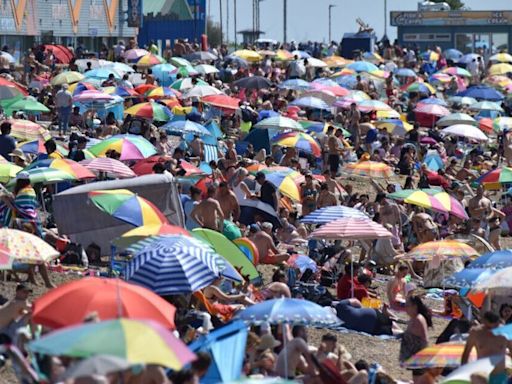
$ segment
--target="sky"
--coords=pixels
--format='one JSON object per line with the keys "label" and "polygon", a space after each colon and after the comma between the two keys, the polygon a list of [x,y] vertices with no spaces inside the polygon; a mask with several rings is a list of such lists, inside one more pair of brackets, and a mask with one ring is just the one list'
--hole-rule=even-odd
{"label": "sky", "polygon": [[[309,40],[316,41],[328,41],[328,8],[329,4],[337,5],[332,10],[332,24],[331,28],[333,40],[340,41],[344,32],[357,32],[356,18],[359,17],[375,29],[378,37],[382,37],[384,30],[384,0],[288,0],[288,25],[287,30],[288,40],[303,41]],[[262,0],[260,4],[260,27],[265,33],[263,37],[282,41],[283,35],[283,0]],[[512,10],[512,0],[464,0],[465,4],[473,10]],[[252,28],[252,0],[237,0],[237,30]],[[234,41],[233,4],[234,0],[222,0],[224,25],[224,36],[228,35],[229,41]],[[388,13],[394,10],[399,11],[416,10],[418,0],[387,0]],[[207,10],[214,21],[219,22],[219,0],[207,0]],[[388,36],[392,41],[396,36],[396,28],[388,26]],[[226,18],[228,1],[229,1],[229,35],[226,34]],[[240,34],[237,41],[241,41]]]}

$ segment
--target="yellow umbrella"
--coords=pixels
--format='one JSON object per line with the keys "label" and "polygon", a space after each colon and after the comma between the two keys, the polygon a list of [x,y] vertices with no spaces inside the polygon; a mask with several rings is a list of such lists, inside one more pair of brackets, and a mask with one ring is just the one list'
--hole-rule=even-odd
{"label": "yellow umbrella", "polygon": [[387,178],[391,177],[394,173],[392,168],[388,165],[384,163],[372,161],[360,161],[357,163],[352,163],[347,165],[344,169],[345,172],[352,175]]}
{"label": "yellow umbrella", "polygon": [[504,75],[508,73],[512,73],[512,65],[507,63],[499,63],[501,64],[496,64],[492,65],[489,69],[489,74],[492,75]]}
{"label": "yellow umbrella", "polygon": [[258,62],[262,60],[262,56],[258,53],[254,51],[245,49],[234,51],[232,55],[239,57],[249,62]]}
{"label": "yellow umbrella", "polygon": [[511,55],[508,53],[499,53],[492,56],[491,56],[489,60],[493,62],[502,62],[500,63],[508,62],[508,63],[512,62],[512,55]]}
{"label": "yellow umbrella", "polygon": [[51,85],[56,85],[69,84],[77,82],[83,80],[85,77],[81,73],[73,71],[67,71],[61,73],[54,77],[51,81]]}
{"label": "yellow umbrella", "polygon": [[349,60],[339,56],[334,55],[332,56],[326,57],[322,59],[327,65],[329,67],[342,67],[353,62],[352,60]]}

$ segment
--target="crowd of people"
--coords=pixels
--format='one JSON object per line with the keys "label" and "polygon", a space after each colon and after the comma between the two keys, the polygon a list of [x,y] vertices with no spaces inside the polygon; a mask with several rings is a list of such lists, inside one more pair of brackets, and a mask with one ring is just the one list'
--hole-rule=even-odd
{"label": "crowd of people", "polygon": [[[103,47],[99,58],[130,65],[130,71],[117,75],[115,71],[91,85],[91,89],[125,89],[124,110],[148,99],[147,92],[162,85],[172,96],[153,99],[161,106],[171,105],[173,115],[204,126],[214,122],[222,131],[211,156],[211,142],[197,132],[188,138],[166,131],[166,122],[130,114],[121,119],[113,112],[101,113],[98,106],[81,108],[74,101],[80,87],[72,84],[53,85],[50,80],[69,70],[86,74],[79,84],[87,83],[87,73],[97,67],[98,59],[91,59],[80,45],[71,61],[62,64],[52,50],[37,47],[26,52],[19,64],[0,61],[1,75],[51,110],[36,116],[24,110],[13,111],[16,118],[45,123],[50,135],[36,152],[26,152],[11,132],[17,120],[5,119],[0,126],[0,155],[21,169],[3,191],[0,211],[2,227],[22,230],[44,239],[64,254],[70,243],[65,228],[56,228],[50,208],[54,187],[30,181],[30,163],[44,159],[84,161],[91,145],[118,134],[137,134],[150,141],[159,159],[151,169],[154,174],[172,174],[179,184],[186,229],[205,228],[222,233],[229,239],[248,238],[259,256],[258,267],[265,277],[260,284],[248,280],[234,286],[221,276],[195,294],[166,297],[177,309],[175,332],[185,343],[222,326],[246,308],[268,299],[296,297],[311,300],[331,309],[349,331],[400,338],[399,366],[432,343],[433,316],[451,320],[436,342],[459,341],[466,343],[459,364],[467,364],[474,347],[478,359],[498,355],[504,357],[488,377],[474,374],[471,383],[505,383],[508,379],[504,356],[512,351],[506,338],[492,333],[495,328],[512,321],[509,303],[493,312],[491,303],[468,305],[461,295],[444,293],[445,309],[429,308],[434,301],[425,298],[426,288],[445,285],[433,283],[428,271],[438,275],[460,271],[471,259],[450,260],[452,272],[430,262],[406,259],[404,255],[418,245],[442,239],[471,239],[487,250],[500,250],[512,227],[512,192],[501,185],[491,195],[481,178],[512,163],[512,124],[493,130],[494,118],[511,116],[505,97],[489,109],[476,109],[464,92],[481,85],[506,92],[507,73],[498,81],[487,75],[496,59],[482,50],[465,60],[434,47],[425,55],[416,48],[383,42],[379,52],[355,53],[355,62],[338,57],[338,44],[286,44],[280,47],[250,47],[230,54],[226,45],[208,50],[213,58],[201,59],[201,47],[181,41],[161,52],[164,60],[188,57],[195,64],[212,65],[211,73],[170,73],[173,81],[190,79],[190,86],[175,91],[149,66],[142,66],[125,57],[130,50],[138,49],[135,41],[120,42],[111,48]],[[354,361],[334,330],[323,333],[319,345],[309,344],[307,326],[262,324],[249,332],[242,374],[256,378],[275,377],[314,383],[384,383],[396,381],[373,361]],[[56,262],[38,265],[15,263],[3,278],[18,282],[13,299],[4,298],[0,311],[0,337],[3,343],[17,345],[21,355],[8,354],[20,383],[35,382],[29,360],[37,361],[38,373],[53,383],[74,361],[59,355],[42,365],[43,357],[29,355],[25,344],[39,332],[31,320],[30,295],[40,273],[46,287],[54,288],[51,272]],[[336,205],[351,208],[384,227],[392,237],[347,242],[310,239],[316,226],[302,220],[308,215]],[[202,351],[190,367],[174,373],[150,365],[86,382],[167,383],[196,383],[207,374],[212,357]],[[254,137],[260,122],[270,118],[288,118],[307,127],[315,121],[322,128],[309,132],[314,142],[309,145],[281,145],[268,136],[266,145]],[[408,203],[388,196],[399,191],[432,189],[447,192],[463,209],[465,217]],[[239,99],[239,104],[226,107],[203,101],[201,96],[187,97],[187,91],[206,86],[211,93]],[[444,365],[411,370],[413,383],[437,383],[443,374]],[[442,128],[460,123],[490,134],[488,140],[444,134]],[[385,166],[391,174],[349,172],[350,166],[368,162]],[[300,194],[294,199],[271,175],[283,171]],[[296,103],[303,97],[317,98],[328,107]],[[421,112],[424,105],[438,105],[449,113]],[[203,171],[199,181],[186,172],[190,164]],[[381,101],[390,108],[362,107],[365,101]],[[313,263],[302,269],[295,261],[298,253]],[[359,69],[354,63],[373,63],[377,71]],[[105,157],[121,160],[121,153],[111,148]],[[258,85],[243,86],[242,79],[262,79]],[[83,267],[90,263],[81,255],[71,258]],[[159,49],[151,43],[146,54],[155,56]],[[452,117],[454,124],[442,125],[442,117]],[[265,209],[247,209],[248,201],[257,204]],[[84,322],[102,321],[94,313]],[[439,166],[433,167],[430,158],[435,158]]]}

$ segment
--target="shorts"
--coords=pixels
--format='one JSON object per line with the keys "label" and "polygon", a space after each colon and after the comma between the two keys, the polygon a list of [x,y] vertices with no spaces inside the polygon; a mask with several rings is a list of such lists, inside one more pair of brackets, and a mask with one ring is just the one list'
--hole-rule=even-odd
{"label": "shorts", "polygon": [[506,384],[508,381],[508,377],[506,373],[504,372],[500,372],[498,373],[491,373],[489,376],[489,381],[488,379],[489,384]]}
{"label": "shorts", "polygon": [[340,155],[336,154],[329,154],[328,156],[328,160],[329,168],[330,172],[337,172],[339,167],[340,157]]}

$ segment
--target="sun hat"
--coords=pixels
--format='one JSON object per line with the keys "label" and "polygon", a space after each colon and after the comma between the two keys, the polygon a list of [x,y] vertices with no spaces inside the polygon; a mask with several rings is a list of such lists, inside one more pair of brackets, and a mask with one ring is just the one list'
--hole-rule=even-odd
{"label": "sun hat", "polygon": [[272,334],[268,333],[261,336],[260,341],[256,349],[261,351],[263,350],[270,349],[272,350],[277,347],[281,345],[280,341],[276,340]]}

